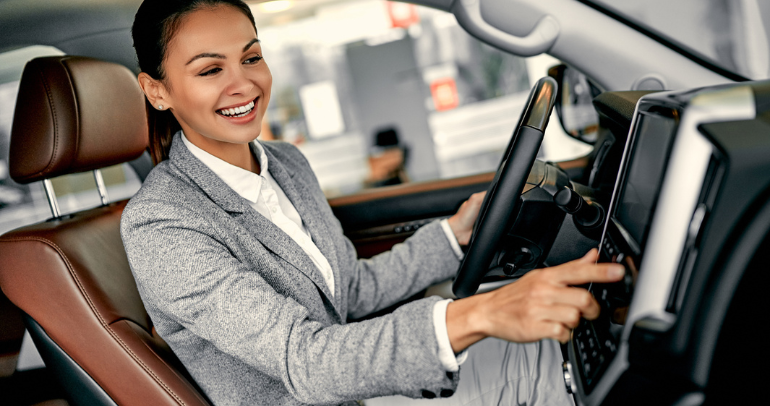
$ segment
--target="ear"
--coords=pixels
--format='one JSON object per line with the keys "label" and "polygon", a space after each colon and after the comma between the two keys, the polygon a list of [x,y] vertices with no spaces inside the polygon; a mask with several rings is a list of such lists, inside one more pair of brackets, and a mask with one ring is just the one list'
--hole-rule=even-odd
{"label": "ear", "polygon": [[141,88],[151,105],[160,110],[159,105],[163,106],[162,110],[166,110],[172,107],[171,105],[167,90],[162,82],[151,77],[142,71],[138,76],[138,81]]}

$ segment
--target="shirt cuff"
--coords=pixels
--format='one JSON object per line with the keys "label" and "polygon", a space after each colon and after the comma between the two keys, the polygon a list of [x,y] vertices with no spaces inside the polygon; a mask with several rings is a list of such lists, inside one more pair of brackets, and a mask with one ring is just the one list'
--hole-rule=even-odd
{"label": "shirt cuff", "polygon": [[453,251],[457,255],[458,260],[462,260],[464,257],[464,253],[461,248],[451,228],[448,223],[447,219],[440,220],[440,224],[448,240]]}
{"label": "shirt cuff", "polygon": [[465,350],[455,356],[449,340],[446,322],[446,313],[448,304],[454,300],[447,299],[436,302],[433,308],[433,317],[435,334],[437,339],[439,350],[439,360],[446,370],[450,372],[457,372],[459,369],[459,365],[465,362],[468,354]]}

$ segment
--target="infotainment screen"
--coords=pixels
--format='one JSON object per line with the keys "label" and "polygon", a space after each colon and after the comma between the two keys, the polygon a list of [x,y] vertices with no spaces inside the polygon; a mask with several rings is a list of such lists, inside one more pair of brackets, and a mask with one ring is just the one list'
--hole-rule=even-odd
{"label": "infotainment screen", "polygon": [[673,139],[678,125],[678,114],[673,110],[662,110],[656,106],[654,110],[639,111],[627,155],[628,162],[624,167],[614,199],[610,217],[602,241],[599,262],[615,262],[625,265],[627,275],[621,282],[610,284],[590,284],[589,289],[602,307],[600,317],[592,321],[584,320],[573,331],[572,356],[577,362],[583,393],[590,394],[599,378],[615,356],[623,327],[625,323],[638,272],[641,266],[646,237],[648,233],[665,172]]}
{"label": "infotainment screen", "polygon": [[621,195],[617,202],[613,215],[615,221],[625,228],[639,248],[643,248],[651,217],[659,192],[672,138],[677,124],[675,116],[653,113],[641,112],[638,118],[637,136],[630,154],[630,162],[622,185]]}

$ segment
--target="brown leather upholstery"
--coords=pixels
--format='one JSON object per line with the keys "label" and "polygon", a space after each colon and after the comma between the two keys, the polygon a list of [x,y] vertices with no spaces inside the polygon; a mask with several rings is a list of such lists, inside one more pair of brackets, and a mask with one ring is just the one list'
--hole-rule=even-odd
{"label": "brown leather upholstery", "polygon": [[78,213],[71,218],[45,222],[15,230],[0,237],[0,285],[8,298],[42,326],[49,336],[76,362],[120,405],[206,405],[206,401],[180,372],[178,361],[155,332],[142,304],[129,268],[119,233],[120,216],[127,202],[122,202]]}
{"label": "brown leather upholstery", "polygon": [[64,400],[60,399],[56,399],[54,400],[50,400],[34,404],[33,406],[66,406],[70,405]]}
{"label": "brown leather upholstery", "polygon": [[135,77],[128,69],[120,65],[83,57],[56,56],[35,59],[26,64],[21,80],[13,122],[10,149],[10,175],[17,182],[26,183],[70,173],[83,172],[125,162],[140,157],[147,145],[147,126],[144,99]]}
{"label": "brown leather upholstery", "polygon": [[[119,232],[120,218],[127,200],[14,230],[0,237],[0,287],[9,300],[41,326],[47,336],[81,368],[119,405],[209,405],[207,401],[187,378],[184,369],[165,343],[156,333],[142,303],[129,267]],[[147,131],[143,99],[136,80],[127,69],[113,64],[79,57],[57,57],[32,60],[23,73],[11,142],[11,172],[18,181],[29,181],[120,163],[138,156],[146,147]]]}

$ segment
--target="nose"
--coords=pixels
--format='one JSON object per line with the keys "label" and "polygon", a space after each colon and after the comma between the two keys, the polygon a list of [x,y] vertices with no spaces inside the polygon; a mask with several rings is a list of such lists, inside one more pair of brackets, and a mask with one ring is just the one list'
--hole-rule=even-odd
{"label": "nose", "polygon": [[225,92],[229,95],[251,94],[253,89],[256,85],[253,79],[249,77],[243,69],[231,69],[230,79]]}

